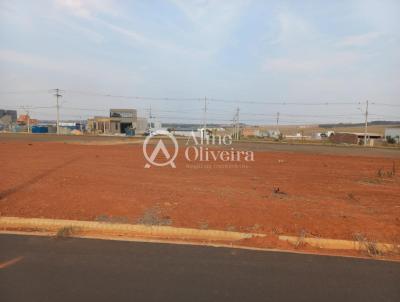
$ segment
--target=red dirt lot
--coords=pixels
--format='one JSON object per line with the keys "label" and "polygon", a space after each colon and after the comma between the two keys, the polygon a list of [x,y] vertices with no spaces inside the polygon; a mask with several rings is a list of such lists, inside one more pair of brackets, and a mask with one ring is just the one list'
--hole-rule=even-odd
{"label": "red dirt lot", "polygon": [[[386,175],[396,166],[400,170],[400,156],[386,157],[351,156],[289,152],[265,151],[255,152],[255,162],[247,163],[247,167],[188,167],[182,153],[178,156],[176,170],[169,167],[152,167],[146,170],[141,144],[96,145],[69,144],[56,142],[1,141],[0,146],[0,216],[36,217],[87,220],[104,220],[136,223],[151,219],[174,226],[255,232],[268,234],[270,239],[251,240],[245,244],[263,247],[281,247],[276,240],[276,234],[313,236],[340,239],[354,239],[354,235],[361,234],[370,240],[400,244],[400,177]],[[279,193],[274,193],[274,188],[279,188]]]}

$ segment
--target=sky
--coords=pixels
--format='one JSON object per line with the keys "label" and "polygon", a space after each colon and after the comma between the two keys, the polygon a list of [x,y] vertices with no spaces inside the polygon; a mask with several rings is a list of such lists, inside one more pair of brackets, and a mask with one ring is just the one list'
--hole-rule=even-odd
{"label": "sky", "polygon": [[147,116],[151,106],[154,116],[164,122],[201,122],[204,117],[203,109],[206,97],[208,122],[229,122],[239,107],[240,120],[252,124],[272,124],[278,111],[281,124],[294,124],[328,122],[362,122],[365,103],[369,99],[370,120],[400,120],[400,0],[303,1],[199,0],[144,0],[140,1],[106,0],[40,0],[34,1],[0,0],[0,108],[17,109],[22,112],[29,107],[33,118],[55,119],[55,99],[50,89],[62,88],[61,115],[62,119],[82,119],[95,115],[107,115],[108,108],[137,108],[140,116]]}

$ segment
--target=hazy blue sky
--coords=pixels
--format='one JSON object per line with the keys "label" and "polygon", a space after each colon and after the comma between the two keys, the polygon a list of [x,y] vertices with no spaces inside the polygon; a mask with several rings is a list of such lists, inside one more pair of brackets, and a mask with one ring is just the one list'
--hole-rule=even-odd
{"label": "hazy blue sky", "polygon": [[[271,123],[276,112],[281,112],[283,123],[300,123],[312,121],[361,121],[362,117],[357,105],[345,105],[305,106],[300,104],[310,102],[363,102],[367,99],[377,103],[400,105],[400,1],[372,1],[368,0],[350,1],[239,1],[234,0],[196,1],[183,0],[157,1],[78,0],[36,1],[0,0],[0,92],[33,92],[29,93],[0,93],[0,107],[28,105],[45,107],[54,105],[54,99],[46,90],[58,87],[64,90],[62,117],[69,118],[107,113],[78,110],[70,108],[106,109],[112,107],[138,107],[142,115],[150,104],[161,120],[170,121],[176,117],[183,121],[193,118],[202,119],[202,101],[151,101],[73,93],[79,91],[118,95],[182,98],[204,97],[250,101],[299,103],[299,105],[279,105],[209,102],[209,121],[230,120],[239,105],[243,120],[250,122]],[[400,119],[400,107],[371,105],[371,119]],[[32,111],[39,118],[54,117],[54,109],[38,108]]]}

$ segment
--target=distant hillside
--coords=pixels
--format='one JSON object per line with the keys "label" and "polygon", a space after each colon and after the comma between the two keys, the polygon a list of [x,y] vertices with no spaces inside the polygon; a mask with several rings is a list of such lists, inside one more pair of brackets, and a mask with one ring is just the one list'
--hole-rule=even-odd
{"label": "distant hillside", "polygon": [[[327,128],[354,127],[359,127],[364,126],[364,123],[337,123],[335,124],[320,124],[319,127],[322,128]],[[376,125],[374,126],[383,125],[400,125],[400,121],[372,121],[367,123],[370,126]]]}

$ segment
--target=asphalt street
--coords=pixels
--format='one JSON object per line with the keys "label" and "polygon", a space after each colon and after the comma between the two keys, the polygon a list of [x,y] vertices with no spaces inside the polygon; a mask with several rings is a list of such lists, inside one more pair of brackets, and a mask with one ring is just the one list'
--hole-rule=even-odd
{"label": "asphalt street", "polygon": [[144,243],[68,238],[58,239],[47,237],[4,235],[0,236],[0,301],[140,301],[336,301],[400,301],[400,263],[361,259],[287,253],[254,251],[225,248],[205,247],[154,243]]}

